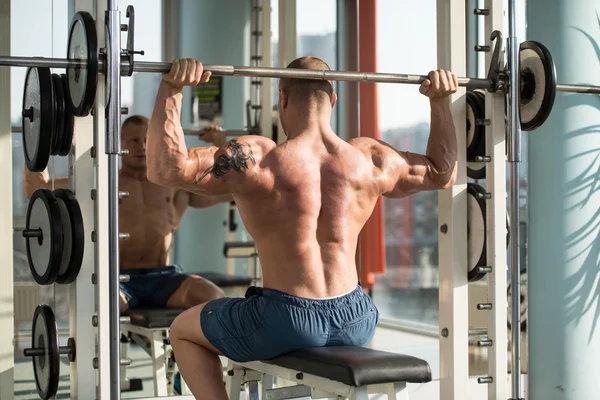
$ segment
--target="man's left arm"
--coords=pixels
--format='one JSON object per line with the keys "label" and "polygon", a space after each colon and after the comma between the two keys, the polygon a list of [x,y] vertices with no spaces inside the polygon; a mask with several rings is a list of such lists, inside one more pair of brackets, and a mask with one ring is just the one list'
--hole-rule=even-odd
{"label": "man's left arm", "polygon": [[209,80],[211,72],[204,72],[200,62],[188,59],[174,60],[170,73],[164,75],[159,87],[153,113],[149,124],[147,138],[147,176],[150,181],[163,186],[178,188],[191,192],[212,195],[221,195],[229,193],[229,186],[227,176],[219,176],[210,173],[216,166],[223,149],[212,146],[187,149],[184,134],[180,121],[184,86],[196,86]]}

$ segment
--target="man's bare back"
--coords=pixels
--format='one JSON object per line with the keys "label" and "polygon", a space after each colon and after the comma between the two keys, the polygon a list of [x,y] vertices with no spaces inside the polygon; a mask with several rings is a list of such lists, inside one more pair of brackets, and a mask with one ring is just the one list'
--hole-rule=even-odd
{"label": "man's bare back", "polygon": [[[152,181],[199,193],[219,194],[232,193],[245,226],[256,242],[263,272],[263,286],[303,297],[320,298],[339,295],[354,289],[357,281],[355,254],[359,232],[371,214],[378,196],[402,197],[419,191],[441,189],[453,185],[456,169],[456,138],[447,96],[456,90],[455,78],[442,71],[444,86],[440,91],[440,74],[434,84],[436,99],[432,100],[432,113],[439,115],[432,122],[432,136],[429,142],[427,156],[397,151],[384,143],[370,138],[357,138],[345,143],[330,129],[330,113],[336,98],[332,92],[332,103],[324,114],[314,105],[292,105],[286,109],[280,105],[280,117],[288,138],[286,142],[278,146],[268,138],[244,135],[220,148],[195,148],[188,151],[179,135],[180,123],[169,118],[177,112],[155,115],[150,125],[150,138],[169,126],[169,141],[149,142],[149,150],[152,154],[148,174]],[[170,89],[167,76],[163,81],[157,102],[166,101],[178,89]],[[287,100],[287,93],[280,89],[280,96]],[[167,150],[163,147],[166,142],[173,143]],[[170,172],[166,165],[174,166]]]}

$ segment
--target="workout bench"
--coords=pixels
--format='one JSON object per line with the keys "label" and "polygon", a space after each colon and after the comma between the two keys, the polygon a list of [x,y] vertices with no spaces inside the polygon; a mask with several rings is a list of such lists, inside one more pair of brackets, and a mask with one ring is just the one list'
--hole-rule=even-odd
{"label": "workout bench", "polygon": [[[243,363],[229,362],[228,370],[227,389],[230,400],[240,400],[240,388],[243,384],[247,399],[262,399],[277,400],[307,397],[314,399],[334,399],[367,400],[369,394],[382,394],[387,395],[388,400],[396,399],[409,400],[407,383],[423,383],[431,381],[431,370],[429,364],[424,360],[409,356],[374,350],[367,348],[342,346],[338,347],[315,348],[298,351],[283,355],[271,360]],[[296,386],[274,387],[277,378],[295,382]],[[262,387],[259,398],[259,381]]]}
{"label": "workout bench", "polygon": [[[130,322],[121,324],[121,331],[123,336],[130,339],[143,348],[150,357],[152,361],[154,388],[154,396],[165,396],[174,394],[174,376],[177,371],[169,336],[169,330],[173,320],[184,310],[176,309],[141,308],[129,310],[127,314],[130,318]],[[233,295],[240,296],[239,292],[244,291],[252,281],[252,277],[229,276],[221,273],[207,272],[199,275],[221,287],[228,296]],[[121,387],[123,391],[142,390],[140,379],[131,380],[127,379],[127,368],[121,368]],[[121,357],[126,359],[128,340],[123,340],[121,347]],[[182,391],[184,386],[182,381]]]}

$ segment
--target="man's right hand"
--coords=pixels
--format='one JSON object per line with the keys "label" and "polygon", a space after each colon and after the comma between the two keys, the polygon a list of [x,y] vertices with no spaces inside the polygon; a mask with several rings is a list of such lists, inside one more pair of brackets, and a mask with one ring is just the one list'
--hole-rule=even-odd
{"label": "man's right hand", "polygon": [[208,82],[211,75],[211,71],[204,71],[203,64],[199,61],[192,59],[176,59],[172,64],[170,72],[163,75],[162,80],[170,86],[176,89],[181,89],[185,86],[197,86],[198,84]]}
{"label": "man's right hand", "polygon": [[432,99],[439,98],[445,98],[456,92],[458,88],[458,78],[452,72],[445,70],[435,70],[437,71],[432,71],[428,74],[428,78],[421,85],[419,89],[420,93]]}

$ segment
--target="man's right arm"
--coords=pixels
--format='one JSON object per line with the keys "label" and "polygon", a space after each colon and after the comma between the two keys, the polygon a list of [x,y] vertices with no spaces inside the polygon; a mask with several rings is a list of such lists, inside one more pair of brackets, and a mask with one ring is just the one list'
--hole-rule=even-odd
{"label": "man's right arm", "polygon": [[41,172],[31,172],[25,165],[24,170],[24,185],[25,197],[30,198],[37,189],[44,188],[51,190],[53,187],[54,189],[61,188],[68,188],[69,180],[68,182],[68,177],[60,177],[54,179],[54,187],[49,175],[47,169]]}

